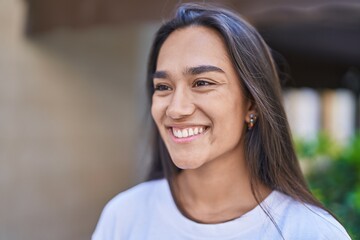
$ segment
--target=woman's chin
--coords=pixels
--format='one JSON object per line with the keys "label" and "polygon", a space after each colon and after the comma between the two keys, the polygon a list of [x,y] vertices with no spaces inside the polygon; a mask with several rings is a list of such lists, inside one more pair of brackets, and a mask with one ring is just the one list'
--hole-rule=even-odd
{"label": "woman's chin", "polygon": [[185,158],[187,159],[181,158],[182,159],[173,158],[173,163],[179,168],[184,170],[191,169],[196,169],[202,166],[203,162],[199,161],[200,160]]}

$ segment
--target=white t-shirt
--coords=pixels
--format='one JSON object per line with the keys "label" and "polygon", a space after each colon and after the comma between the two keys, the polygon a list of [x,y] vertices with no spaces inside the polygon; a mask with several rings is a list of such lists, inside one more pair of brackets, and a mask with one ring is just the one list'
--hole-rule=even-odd
{"label": "white t-shirt", "polygon": [[[247,240],[256,240],[283,239],[276,227],[260,206],[255,208],[237,219],[223,223],[213,224],[201,224],[190,220],[181,214],[176,206],[171,194],[169,186],[165,179],[142,183],[118,195],[109,202],[104,209],[91,240],[175,240],[192,239],[203,240],[207,239],[226,240],[242,239]],[[286,240],[335,240],[350,239],[344,228],[327,212],[314,206],[303,204],[280,192],[274,191],[260,204],[268,210]]]}

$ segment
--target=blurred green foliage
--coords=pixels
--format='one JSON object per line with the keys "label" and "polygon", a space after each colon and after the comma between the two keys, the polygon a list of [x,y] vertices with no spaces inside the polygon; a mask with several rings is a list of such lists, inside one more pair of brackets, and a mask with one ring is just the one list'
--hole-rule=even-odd
{"label": "blurred green foliage", "polygon": [[295,139],[295,147],[309,185],[311,190],[318,199],[331,211],[335,214],[347,230],[353,239],[360,239],[360,133],[357,134],[347,142],[340,144],[333,140],[325,134],[321,133],[316,139],[310,141],[306,141],[299,139]]}

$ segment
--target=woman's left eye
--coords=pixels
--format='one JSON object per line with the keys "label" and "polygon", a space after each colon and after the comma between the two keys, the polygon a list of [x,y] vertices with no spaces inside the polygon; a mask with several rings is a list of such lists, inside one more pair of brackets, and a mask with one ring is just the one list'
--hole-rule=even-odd
{"label": "woman's left eye", "polygon": [[214,84],[208,81],[202,80],[198,80],[194,82],[193,86],[195,87],[199,87],[204,86],[212,85]]}

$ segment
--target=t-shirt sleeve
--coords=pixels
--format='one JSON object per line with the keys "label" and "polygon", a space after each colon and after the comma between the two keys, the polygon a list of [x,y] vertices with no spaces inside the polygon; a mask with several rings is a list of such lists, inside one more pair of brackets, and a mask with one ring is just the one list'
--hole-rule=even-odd
{"label": "t-shirt sleeve", "polygon": [[329,213],[325,210],[309,204],[302,203],[282,193],[273,194],[272,202],[270,207],[272,215],[283,237],[279,239],[294,240],[352,240],[342,225]]}
{"label": "t-shirt sleeve", "polygon": [[327,219],[324,219],[322,224],[319,223],[317,226],[319,227],[318,231],[322,233],[322,238],[320,239],[327,239],[332,240],[330,239],[345,240],[351,240],[350,236],[348,234],[343,226],[329,214],[328,213]]}
{"label": "t-shirt sleeve", "polygon": [[306,209],[304,216],[299,216],[300,214],[294,216],[302,218],[301,222],[297,222],[294,227],[294,232],[297,232],[297,239],[302,240],[306,239],[307,240],[334,240],[332,239],[341,240],[352,240],[342,225],[333,217],[327,212],[321,209],[313,207],[308,207],[308,212]]}

